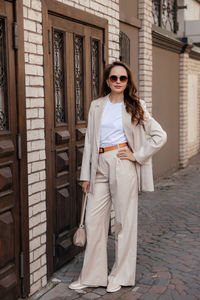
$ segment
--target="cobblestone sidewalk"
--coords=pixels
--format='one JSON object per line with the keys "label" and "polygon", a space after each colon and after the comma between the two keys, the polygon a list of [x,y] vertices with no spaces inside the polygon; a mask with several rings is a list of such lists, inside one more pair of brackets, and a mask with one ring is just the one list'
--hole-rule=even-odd
{"label": "cobblestone sidewalk", "polygon": [[[119,291],[115,293],[106,293],[105,288],[90,288],[80,291],[72,291],[68,289],[68,283],[76,279],[81,269],[83,258],[83,252],[74,258],[72,262],[63,267],[59,272],[55,273],[54,277],[47,287],[38,294],[31,298],[31,300],[37,299],[42,300],[95,299],[102,299],[131,300],[139,299],[152,300],[166,300],[170,299],[179,300],[187,300],[200,299],[200,155],[197,155],[186,169],[180,170],[169,177],[167,177],[156,183],[156,190],[152,193],[141,193],[139,199],[138,247],[137,264],[137,272],[136,285],[133,287],[124,287]],[[112,265],[114,260],[114,238],[111,236],[108,243],[109,261],[109,269]]]}

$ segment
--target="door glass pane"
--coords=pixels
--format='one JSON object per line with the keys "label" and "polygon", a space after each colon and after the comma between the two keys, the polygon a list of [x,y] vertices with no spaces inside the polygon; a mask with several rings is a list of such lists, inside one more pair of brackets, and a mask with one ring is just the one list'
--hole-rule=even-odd
{"label": "door glass pane", "polygon": [[161,27],[166,29],[172,32],[176,32],[175,24],[177,11],[176,10],[177,4],[177,0],[163,0],[162,3],[162,14]]}
{"label": "door glass pane", "polygon": [[74,37],[75,65],[75,93],[76,113],[76,121],[79,121],[84,120],[84,77],[83,58],[83,37],[81,36],[75,35]]}
{"label": "door glass pane", "polygon": [[7,90],[6,81],[7,83],[6,64],[6,58],[5,31],[5,23],[4,19],[0,19],[0,130],[4,130],[8,129],[8,107]]}
{"label": "door glass pane", "polygon": [[68,120],[66,120],[65,109],[65,100],[64,79],[64,33],[56,30],[54,32],[54,79],[55,99],[55,117],[56,123],[64,123]]}
{"label": "door glass pane", "polygon": [[124,62],[129,65],[130,65],[130,40],[128,36],[123,32],[120,31],[120,60]]}
{"label": "door glass pane", "polygon": [[99,40],[93,39],[91,41],[91,45],[92,61],[92,65],[91,63],[92,69],[92,99],[94,99],[98,97],[99,91],[99,56]]}

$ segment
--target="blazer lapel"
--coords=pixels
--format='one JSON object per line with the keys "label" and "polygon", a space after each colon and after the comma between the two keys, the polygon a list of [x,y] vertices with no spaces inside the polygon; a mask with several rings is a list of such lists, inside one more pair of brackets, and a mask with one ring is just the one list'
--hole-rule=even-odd
{"label": "blazer lapel", "polygon": [[128,141],[128,143],[132,150],[134,150],[134,147],[133,132],[136,125],[136,122],[132,123],[131,119],[131,115],[126,111],[126,107],[124,102],[122,108],[122,118],[123,128]]}
{"label": "blazer lapel", "polygon": [[100,143],[100,134],[101,126],[101,122],[103,111],[105,107],[107,100],[109,96],[109,93],[108,95],[102,98],[98,103],[97,105],[96,103],[95,112],[95,133],[96,145],[97,149],[99,149]]}

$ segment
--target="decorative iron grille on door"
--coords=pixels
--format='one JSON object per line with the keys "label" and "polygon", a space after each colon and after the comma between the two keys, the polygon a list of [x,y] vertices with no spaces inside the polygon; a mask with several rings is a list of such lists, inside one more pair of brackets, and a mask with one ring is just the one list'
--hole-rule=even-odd
{"label": "decorative iron grille on door", "polygon": [[64,33],[56,30],[54,32],[54,68],[55,98],[55,106],[56,116],[55,114],[56,123],[63,123],[67,120],[64,119],[66,118],[65,111],[65,101],[64,80],[64,73],[63,69],[64,59]]}
{"label": "decorative iron grille on door", "polygon": [[177,16],[177,8],[178,10],[177,4],[177,0],[152,0],[152,14],[153,24],[154,24],[165,29],[174,33],[176,33],[178,29]]}
{"label": "decorative iron grille on door", "polygon": [[4,130],[8,129],[8,113],[7,92],[7,88],[6,84],[7,80],[6,76],[6,59],[5,40],[5,21],[4,19],[0,19],[0,130]]}
{"label": "decorative iron grille on door", "polygon": [[99,77],[100,69],[100,64],[99,60],[100,50],[100,41],[97,39],[91,38],[91,73],[92,77],[91,81],[92,85],[91,84],[92,92],[92,99],[94,99],[98,97],[100,90],[100,75]]}
{"label": "decorative iron grille on door", "polygon": [[84,41],[84,36],[74,35],[74,49],[75,71],[75,86],[76,114],[76,121],[83,121],[84,119],[84,45],[83,47]]}

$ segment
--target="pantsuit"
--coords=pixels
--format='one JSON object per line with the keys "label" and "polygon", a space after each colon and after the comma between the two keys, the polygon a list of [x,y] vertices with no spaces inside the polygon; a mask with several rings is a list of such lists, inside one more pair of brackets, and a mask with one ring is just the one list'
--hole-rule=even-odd
{"label": "pantsuit", "polygon": [[[132,124],[131,115],[127,112],[124,102],[122,108],[122,115],[123,129],[125,133],[129,147],[134,154],[136,162],[125,160],[120,160],[116,155],[118,150],[113,150],[99,154],[100,140],[100,134],[102,114],[109,96],[110,95],[92,101],[88,117],[88,125],[86,133],[80,180],[90,182],[90,187],[87,204],[85,222],[87,237],[87,242],[83,266],[79,278],[81,284],[91,286],[107,286],[108,282],[119,285],[135,285],[137,241],[138,190],[147,191],[154,191],[151,157],[155,153],[164,145],[167,139],[166,133],[159,124],[148,112],[144,101],[140,101],[144,111],[144,121],[139,125],[135,120]],[[107,256],[107,243],[111,204],[113,204],[115,215],[115,263],[108,277]]]}
{"label": "pantsuit", "polygon": [[[135,284],[137,242],[137,222],[138,200],[138,184],[135,163],[128,160],[121,160],[116,156],[118,149],[99,154],[98,166],[93,194],[89,192],[86,212],[85,223],[87,235],[87,243],[83,266],[80,276],[80,281],[82,284],[98,286],[107,286],[108,280],[115,283],[126,286]],[[113,203],[115,214],[115,262],[108,279],[107,254],[107,243],[111,206]]]}

